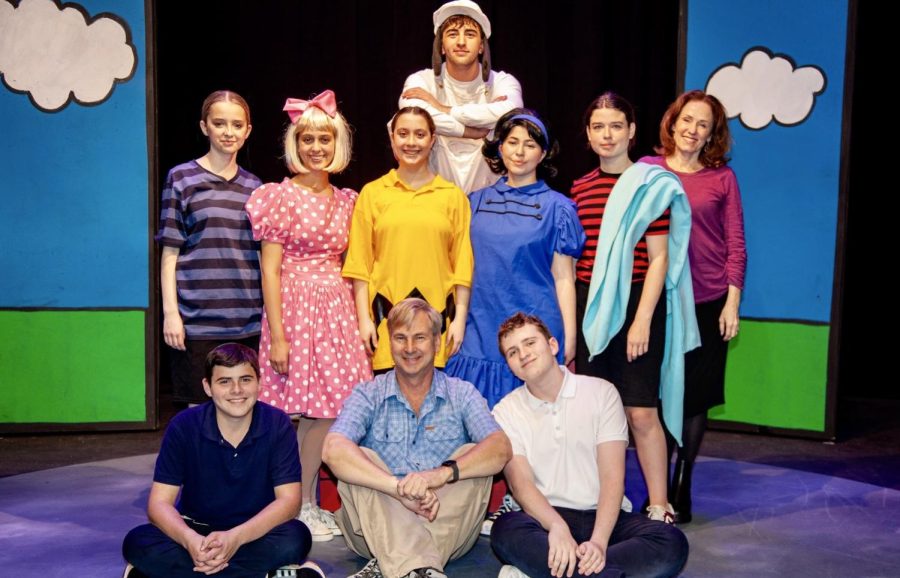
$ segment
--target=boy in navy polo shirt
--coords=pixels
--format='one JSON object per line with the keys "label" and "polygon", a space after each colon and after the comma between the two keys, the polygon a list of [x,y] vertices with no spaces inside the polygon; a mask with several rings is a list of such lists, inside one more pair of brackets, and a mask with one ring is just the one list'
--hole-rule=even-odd
{"label": "boy in navy polo shirt", "polygon": [[[158,457],[147,508],[150,523],[131,530],[123,542],[123,556],[135,567],[127,569],[126,577],[196,577],[200,573],[228,577],[257,577],[304,560],[311,547],[309,528],[295,519],[300,507],[300,466],[295,432],[286,414],[265,404],[257,403],[259,372],[256,353],[243,345],[228,343],[215,348],[207,358],[203,386],[211,401],[179,413],[169,424]],[[325,576],[313,562],[278,570],[278,576]]]}

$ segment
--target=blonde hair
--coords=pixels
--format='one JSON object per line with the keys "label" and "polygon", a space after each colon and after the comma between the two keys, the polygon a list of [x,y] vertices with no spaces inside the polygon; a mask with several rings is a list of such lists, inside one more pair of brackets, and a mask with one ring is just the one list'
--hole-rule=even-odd
{"label": "blonde hair", "polygon": [[389,334],[392,334],[395,328],[408,327],[412,324],[415,317],[418,313],[423,313],[428,317],[431,327],[433,337],[437,338],[441,333],[442,324],[443,320],[440,314],[426,301],[422,299],[413,297],[404,299],[392,307],[387,318],[387,326]]}
{"label": "blonde hair", "polygon": [[304,132],[324,130],[330,132],[335,140],[335,150],[333,160],[323,169],[329,173],[341,173],[348,165],[352,156],[352,131],[349,124],[340,112],[336,112],[334,119],[317,107],[310,106],[298,119],[289,126],[284,135],[284,157],[287,167],[293,174],[300,173],[306,174],[310,172],[302,163],[297,152],[297,140]]}

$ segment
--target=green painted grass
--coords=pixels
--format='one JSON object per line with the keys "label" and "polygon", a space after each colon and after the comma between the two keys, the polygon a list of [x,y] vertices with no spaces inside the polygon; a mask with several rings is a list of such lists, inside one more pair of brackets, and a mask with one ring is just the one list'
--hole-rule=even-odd
{"label": "green painted grass", "polygon": [[823,432],[825,428],[826,390],[829,326],[743,320],[739,336],[731,343],[726,373],[726,404],[710,411],[709,418],[766,426]]}
{"label": "green painted grass", "polygon": [[0,391],[0,423],[81,423],[145,421],[145,332],[143,311],[49,311],[0,311]]}

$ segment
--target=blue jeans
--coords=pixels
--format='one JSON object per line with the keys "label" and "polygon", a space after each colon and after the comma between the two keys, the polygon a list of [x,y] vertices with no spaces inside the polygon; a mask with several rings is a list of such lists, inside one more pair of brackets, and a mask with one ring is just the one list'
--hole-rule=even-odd
{"label": "blue jeans", "polygon": [[[606,565],[597,576],[605,578],[620,577],[668,577],[677,575],[684,565],[688,556],[688,542],[683,533],[672,525],[650,520],[642,515],[621,511],[612,532],[606,554]],[[524,512],[510,512],[503,515],[494,523],[491,534],[491,545],[496,555],[503,563],[513,565],[532,578],[550,578],[548,533],[538,521]],[[567,524],[574,539],[579,544],[589,540],[593,531],[596,514],[595,510],[580,511],[556,506],[556,510]]]}
{"label": "blue jeans", "polygon": [[[312,539],[308,528],[299,520],[291,520],[274,528],[264,536],[239,548],[229,562],[227,568],[215,574],[216,577],[241,578],[246,577],[261,578],[270,572],[284,565],[301,563],[310,551]],[[133,529],[126,535],[123,545],[123,557],[138,570],[150,578],[178,577],[195,578],[202,575],[193,570],[194,564],[187,550],[170,538],[154,525],[146,524]],[[195,530],[205,536],[212,531],[208,526],[188,524]]]}

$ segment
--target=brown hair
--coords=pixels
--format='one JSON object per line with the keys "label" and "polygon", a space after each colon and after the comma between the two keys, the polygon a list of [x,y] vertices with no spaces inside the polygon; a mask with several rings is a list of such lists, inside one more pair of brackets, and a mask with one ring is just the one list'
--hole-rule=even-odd
{"label": "brown hair", "polygon": [[208,117],[211,106],[218,102],[231,102],[240,106],[245,112],[247,124],[251,124],[251,118],[249,106],[245,99],[235,92],[226,90],[217,90],[207,96],[202,105],[201,110],[201,116],[200,120],[205,121]]}
{"label": "brown hair", "polygon": [[431,135],[434,135],[436,131],[436,126],[432,117],[426,109],[418,106],[407,106],[397,111],[391,119],[390,124],[390,131],[392,135],[399,117],[405,114],[409,114],[422,117],[426,120]]}
{"label": "brown hair", "polygon": [[674,126],[683,109],[690,101],[703,101],[711,108],[713,120],[708,141],[700,151],[699,160],[704,167],[713,168],[724,166],[730,159],[726,157],[731,145],[731,140],[725,108],[717,98],[700,90],[691,90],[680,95],[667,109],[660,124],[660,146],[654,148],[656,152],[666,157],[673,155],[675,151],[675,144],[673,136]]}
{"label": "brown hair", "polygon": [[553,337],[550,331],[544,322],[539,318],[533,315],[527,314],[520,311],[507,319],[502,323],[498,331],[498,347],[502,356],[506,357],[502,347],[502,340],[512,332],[526,325],[532,325],[536,327],[540,333],[546,337],[548,341]]}
{"label": "brown hair", "polygon": [[258,379],[260,375],[257,353],[252,349],[237,343],[225,343],[212,350],[208,355],[205,362],[205,377],[207,381],[211,383],[212,379],[213,370],[215,366],[234,367],[246,363],[250,365]]}
{"label": "brown hair", "polygon": [[445,32],[448,28],[459,28],[465,25],[470,25],[475,27],[480,33],[482,44],[482,53],[479,58],[482,68],[482,78],[483,82],[487,82],[490,76],[491,68],[491,62],[489,45],[483,29],[479,23],[472,18],[463,14],[457,14],[447,18],[441,25],[435,35],[433,44],[432,61],[432,69],[435,76],[438,86],[442,86],[441,74],[443,58],[442,59],[443,36]]}

